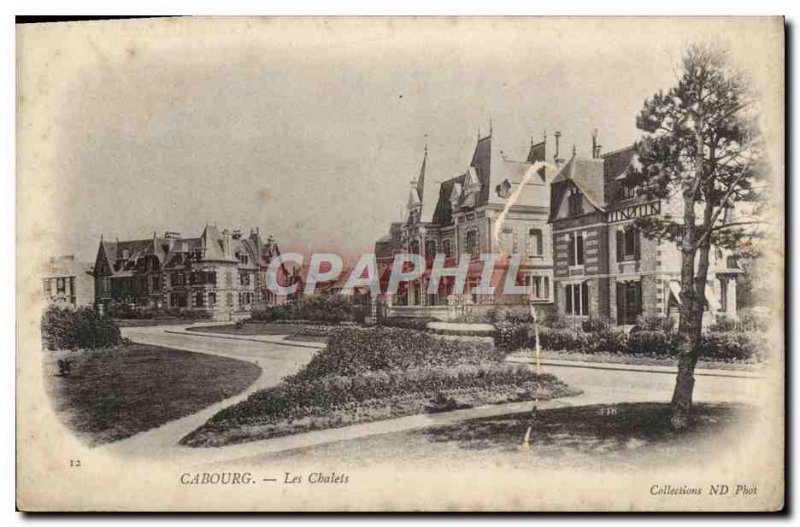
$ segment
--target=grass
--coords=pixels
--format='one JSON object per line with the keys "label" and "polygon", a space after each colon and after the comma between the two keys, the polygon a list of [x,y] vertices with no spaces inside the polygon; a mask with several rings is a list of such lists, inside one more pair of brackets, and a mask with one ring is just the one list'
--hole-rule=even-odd
{"label": "grass", "polygon": [[180,317],[164,317],[166,318],[142,319],[114,319],[114,321],[118,327],[143,327],[167,325],[187,325],[196,322],[207,322],[207,320],[179,318]]}
{"label": "grass", "polygon": [[[529,412],[463,421],[457,424],[363,438],[351,441],[298,449],[269,457],[273,463],[277,460],[286,463],[298,461],[311,462],[335,459],[339,463],[369,466],[380,463],[428,466],[434,464],[441,469],[488,468],[495,469],[499,467],[534,469],[614,468],[633,471],[664,467],[674,468],[679,462],[698,466],[713,461],[722,448],[741,444],[743,429],[741,425],[752,421],[755,412],[752,407],[728,404],[696,404],[693,413],[693,422],[687,430],[676,432],[670,428],[670,405],[659,403],[631,403],[611,406],[601,405],[562,408],[539,411],[534,419]],[[532,427],[528,449],[522,445],[528,426]]]}
{"label": "grass", "polygon": [[[539,353],[541,359],[563,360],[596,363],[603,363],[660,366],[672,366],[677,367],[677,358],[671,357],[640,356],[627,354],[602,352],[594,353],[587,353],[576,351],[561,351],[543,350]],[[732,361],[706,360],[700,359],[696,367],[701,369],[752,370],[756,363],[752,361]],[[534,352],[530,349],[522,349],[512,353],[511,356],[534,357]]]}
{"label": "grass", "polygon": [[[45,375],[56,410],[74,432],[91,445],[113,442],[196,412],[207,406],[241,392],[259,377],[260,369],[252,364],[232,359],[153,346],[134,344],[114,349],[49,354],[45,366]],[[66,377],[58,376],[57,358],[69,358],[72,362],[72,374]]]}
{"label": "grass", "polygon": [[286,340],[319,342],[324,343],[328,341],[326,336],[315,333],[302,324],[248,322],[238,329],[234,324],[226,325],[192,328],[188,328],[189,331],[195,331],[248,336],[275,335],[288,335]]}

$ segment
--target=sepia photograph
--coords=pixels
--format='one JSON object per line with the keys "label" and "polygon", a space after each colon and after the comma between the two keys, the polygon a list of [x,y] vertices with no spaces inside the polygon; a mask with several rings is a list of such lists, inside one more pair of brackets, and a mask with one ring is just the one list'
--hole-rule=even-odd
{"label": "sepia photograph", "polygon": [[378,511],[383,512],[780,511],[785,505],[785,116],[784,18],[780,17],[206,17],[202,16],[17,23],[16,27],[16,396],[17,508],[27,512],[247,512]]}

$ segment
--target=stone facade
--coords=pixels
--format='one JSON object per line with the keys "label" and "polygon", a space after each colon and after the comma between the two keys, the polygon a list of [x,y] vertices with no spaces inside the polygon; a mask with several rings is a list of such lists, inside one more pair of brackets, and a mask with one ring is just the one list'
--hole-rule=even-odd
{"label": "stone facade", "polygon": [[[525,161],[510,160],[498,147],[498,139],[491,134],[478,139],[466,172],[443,180],[436,189],[426,188],[426,180],[431,171],[427,148],[418,177],[411,181],[405,221],[392,224],[389,234],[376,243],[375,249],[381,275],[387,275],[395,254],[404,253],[423,254],[429,268],[436,254],[445,254],[445,267],[457,267],[461,255],[469,255],[471,260],[465,291],[454,291],[452,280],[444,278],[436,295],[427,294],[428,280],[427,276],[401,287],[398,294],[387,300],[397,306],[407,307],[409,312],[421,317],[419,306],[434,308],[457,305],[488,306],[500,304],[535,302],[549,306],[553,298],[552,228],[548,223],[550,170],[544,167],[536,168],[534,164],[545,159],[546,140],[532,145]],[[479,254],[498,253],[507,258],[496,265],[494,285],[502,280],[510,258],[519,257],[521,262],[517,276],[519,283],[532,283],[534,292],[531,298],[522,298],[518,295],[480,295],[472,293],[472,287],[479,284],[482,266]],[[497,224],[508,199],[514,195],[519,196],[506,214],[501,226]],[[438,191],[431,197],[431,190]],[[442,311],[431,309],[430,313]]]}
{"label": "stone facade", "polygon": [[[286,302],[286,298],[278,296],[267,288],[267,269],[273,258],[280,254],[277,244],[270,238],[266,242],[262,240],[257,229],[253,229],[248,237],[243,237],[240,231],[219,230],[214,226],[206,226],[200,237],[183,239],[178,233],[166,232],[163,238],[154,234],[152,239],[108,242],[101,240],[95,264],[96,300],[99,304],[117,301],[167,310],[191,312],[204,315],[216,320],[233,320],[246,317],[254,308]],[[284,286],[291,277],[282,265],[278,271],[278,281]]]}

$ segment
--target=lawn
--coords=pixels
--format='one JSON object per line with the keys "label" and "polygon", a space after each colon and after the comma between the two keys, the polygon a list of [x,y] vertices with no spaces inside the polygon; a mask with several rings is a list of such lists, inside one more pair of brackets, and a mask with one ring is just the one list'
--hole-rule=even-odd
{"label": "lawn", "polygon": [[325,333],[329,331],[330,326],[322,325],[318,326],[302,324],[248,322],[238,328],[233,324],[227,325],[187,328],[190,331],[194,331],[247,336],[274,335],[288,335],[287,340],[319,342],[323,343],[327,341],[327,337]]}
{"label": "lawn", "polygon": [[[314,463],[335,460],[340,464],[369,467],[376,463],[421,466],[433,464],[443,469],[486,468],[562,469],[571,468],[641,470],[661,466],[674,468],[678,462],[697,466],[715,459],[711,452],[718,452],[727,445],[734,446],[741,443],[743,433],[748,433],[740,425],[751,421],[756,411],[749,406],[721,404],[696,404],[694,410],[694,421],[690,428],[680,433],[673,431],[669,425],[670,409],[668,404],[652,403],[633,403],[610,406],[603,405],[561,408],[541,411],[533,419],[530,413],[506,415],[465,421],[458,424],[363,438],[355,440],[293,450],[263,457],[263,461],[287,463]],[[532,427],[528,449],[523,444],[528,427]]]}
{"label": "lawn", "polygon": [[[45,366],[45,375],[55,408],[70,428],[91,445],[113,442],[198,411],[207,406],[241,392],[259,377],[260,369],[252,364],[232,359],[147,345],[131,344],[114,349],[48,354]],[[66,377],[58,376],[57,357],[72,359],[72,374]]]}

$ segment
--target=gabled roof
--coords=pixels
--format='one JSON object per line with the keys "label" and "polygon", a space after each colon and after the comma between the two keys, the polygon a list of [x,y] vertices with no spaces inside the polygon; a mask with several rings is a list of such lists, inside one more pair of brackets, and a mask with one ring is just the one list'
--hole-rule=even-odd
{"label": "gabled roof", "polygon": [[[162,246],[165,239],[153,236],[154,238],[142,240],[132,240],[108,242],[109,241],[101,241],[102,252],[106,257],[106,262],[114,275],[116,276],[119,272],[133,269],[141,259],[150,256],[157,258],[160,264],[164,263],[166,255]],[[127,257],[123,262],[122,260],[127,250]]]}
{"label": "gabled roof", "polygon": [[439,196],[433,216],[433,223],[440,225],[449,225],[452,221],[452,209],[451,198],[454,188],[458,188],[462,185],[465,175],[463,174],[447,180],[441,183],[440,187]]}
{"label": "gabled roof", "polygon": [[636,154],[635,146],[631,146],[607,153],[601,156],[604,163],[604,176],[606,181],[615,180],[619,179],[621,176],[625,176]]}
{"label": "gabled roof", "polygon": [[549,221],[553,221],[557,215],[564,197],[571,185],[576,187],[595,209],[605,212],[606,206],[605,185],[602,159],[594,158],[580,158],[573,154],[572,158],[566,163],[552,180]]}
{"label": "gabled roof", "polygon": [[580,158],[574,155],[571,159],[563,166],[552,182],[554,185],[563,181],[571,181],[586,197],[593,206],[600,210],[604,210],[605,204],[604,179],[603,160],[594,158]]}

